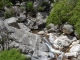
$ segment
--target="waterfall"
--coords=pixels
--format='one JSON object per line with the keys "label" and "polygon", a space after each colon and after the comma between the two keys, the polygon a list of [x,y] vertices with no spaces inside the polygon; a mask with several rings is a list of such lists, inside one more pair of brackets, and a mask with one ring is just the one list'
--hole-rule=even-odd
{"label": "waterfall", "polygon": [[62,51],[61,53],[58,57],[57,60],[63,60],[64,54]]}
{"label": "waterfall", "polygon": [[49,49],[51,52],[58,54],[60,54],[57,58],[57,60],[63,60],[64,54],[65,53],[59,50],[53,49],[51,45],[45,37],[43,37],[44,40],[46,45]]}

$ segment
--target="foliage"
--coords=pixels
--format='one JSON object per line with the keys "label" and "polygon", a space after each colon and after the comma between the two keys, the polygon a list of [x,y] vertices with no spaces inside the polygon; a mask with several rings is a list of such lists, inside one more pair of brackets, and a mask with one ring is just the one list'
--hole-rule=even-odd
{"label": "foliage", "polygon": [[44,12],[44,8],[40,6],[38,7],[38,11],[42,12],[43,10]]}
{"label": "foliage", "polygon": [[0,53],[0,60],[25,60],[27,58],[25,56],[20,53],[21,52],[15,49],[10,49],[12,50],[5,50]]}
{"label": "foliage", "polygon": [[0,0],[0,9],[1,9],[5,6],[11,7],[13,4],[8,0]]}
{"label": "foliage", "polygon": [[12,11],[13,10],[8,10],[10,11],[5,11],[4,16],[5,18],[9,18],[13,16],[14,15]]}
{"label": "foliage", "polygon": [[80,39],[80,18],[79,21],[76,22],[75,27],[75,31],[79,37]]}
{"label": "foliage", "polygon": [[68,22],[69,23],[73,25],[75,25],[78,20],[79,22],[80,16],[80,2],[78,2],[76,6],[71,12],[72,15]]}
{"label": "foliage", "polygon": [[0,11],[3,7],[3,5],[4,5],[2,0],[0,0]]}
{"label": "foliage", "polygon": [[[49,17],[47,18],[47,24],[49,24],[49,23],[54,23],[56,26],[57,24],[59,25],[64,23],[67,22],[72,17],[73,14],[72,14],[72,11],[76,5],[78,1],[75,1],[75,0],[60,0],[59,2],[57,2],[54,5],[50,13]],[[73,3],[72,3],[73,2]],[[72,4],[71,3],[72,3]]]}
{"label": "foliage", "polygon": [[13,6],[13,5],[11,2],[7,2],[6,6],[9,7]]}
{"label": "foliage", "polygon": [[26,5],[26,10],[29,11],[33,11],[33,3],[31,2],[27,2]]}

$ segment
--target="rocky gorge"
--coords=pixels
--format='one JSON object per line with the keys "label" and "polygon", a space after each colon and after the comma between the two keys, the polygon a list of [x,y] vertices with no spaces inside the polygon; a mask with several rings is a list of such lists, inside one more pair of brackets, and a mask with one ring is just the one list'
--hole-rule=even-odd
{"label": "rocky gorge", "polygon": [[[16,5],[9,8],[5,6],[4,9],[6,11],[10,11],[10,9],[12,9],[14,14],[15,15],[8,18],[4,18],[4,14],[3,16],[4,11],[1,11],[0,16],[0,51],[4,50],[9,49],[15,48],[20,50],[22,54],[23,54],[31,60],[80,60],[80,41],[77,37],[77,36],[74,32],[74,27],[71,25],[67,23],[63,24],[61,27],[55,26],[55,25],[51,23],[46,27],[46,20],[49,14],[50,10],[44,11],[42,12],[38,11],[34,12],[30,12],[26,11],[25,7],[25,3],[24,1],[20,1],[22,2],[18,2],[14,4]],[[51,5],[47,8],[49,9],[51,9],[52,4],[53,5],[51,1],[49,0],[30,0],[35,3],[33,5],[35,9],[36,10],[37,10],[36,8],[42,4],[44,2],[48,2],[48,4]],[[46,9],[47,7],[44,4],[44,8]],[[58,0],[54,0],[55,3]]]}

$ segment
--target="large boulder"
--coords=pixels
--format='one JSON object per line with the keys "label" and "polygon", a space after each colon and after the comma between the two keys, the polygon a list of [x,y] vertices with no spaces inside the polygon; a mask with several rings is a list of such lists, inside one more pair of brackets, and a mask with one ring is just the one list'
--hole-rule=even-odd
{"label": "large boulder", "polygon": [[63,36],[61,36],[56,39],[55,40],[53,45],[55,46],[53,47],[60,48],[69,47],[72,42],[76,40],[76,37],[72,37],[71,35],[70,39],[68,36],[61,35]]}

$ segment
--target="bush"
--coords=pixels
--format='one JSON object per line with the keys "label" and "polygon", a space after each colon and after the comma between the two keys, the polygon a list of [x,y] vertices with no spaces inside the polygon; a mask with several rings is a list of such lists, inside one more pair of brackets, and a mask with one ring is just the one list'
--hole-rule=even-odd
{"label": "bush", "polygon": [[12,50],[5,50],[0,53],[0,60],[25,60],[27,58],[25,56],[20,53],[21,52],[15,49],[10,49]]}
{"label": "bush", "polygon": [[0,0],[0,11],[2,9],[4,5],[2,0]]}
{"label": "bush", "polygon": [[[48,18],[47,19],[47,24],[52,23],[56,25],[58,24],[59,25],[64,23],[68,21],[72,16],[71,12],[74,8],[76,4],[70,4],[70,1],[74,2],[73,1],[75,0],[62,0],[54,4],[53,8],[52,9]],[[77,3],[77,2],[76,1],[76,3]],[[73,7],[73,5],[74,5],[74,6]]]}
{"label": "bush", "polygon": [[33,11],[33,3],[31,2],[27,2],[26,6],[26,10],[29,11]]}
{"label": "bush", "polygon": [[68,22],[70,24],[75,25],[78,20],[79,22],[80,18],[80,7],[79,9],[80,5],[80,2],[78,2],[76,6],[72,11],[71,13],[72,15]]}
{"label": "bush", "polygon": [[12,10],[8,10],[10,11],[5,11],[4,16],[6,18],[10,18],[10,17],[14,16],[14,14]]}
{"label": "bush", "polygon": [[74,26],[75,28],[75,31],[80,39],[80,18],[79,21],[78,20]]}
{"label": "bush", "polygon": [[8,0],[0,0],[0,10],[5,6],[11,7],[13,4]]}
{"label": "bush", "polygon": [[5,5],[8,7],[10,7],[14,5],[10,2],[9,2]]}
{"label": "bush", "polygon": [[43,10],[44,12],[44,8],[40,6],[38,7],[38,11],[42,12]]}

